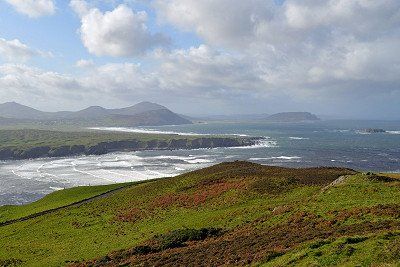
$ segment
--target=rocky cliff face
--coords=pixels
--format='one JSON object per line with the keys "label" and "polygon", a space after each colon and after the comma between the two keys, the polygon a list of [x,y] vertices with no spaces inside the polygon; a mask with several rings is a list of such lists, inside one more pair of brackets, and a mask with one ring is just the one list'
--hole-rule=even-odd
{"label": "rocky cliff face", "polygon": [[34,147],[21,150],[20,149],[6,148],[0,149],[0,160],[9,160],[28,159],[44,157],[64,157],[78,155],[99,155],[117,151],[129,151],[152,150],[166,150],[189,149],[207,148],[226,147],[247,146],[254,145],[261,138],[242,138],[220,137],[206,137],[208,138],[184,139],[173,139],[168,141],[158,140],[151,140],[147,141],[133,140],[102,142],[92,146],[75,145],[73,146],[61,146],[57,147],[43,146]]}

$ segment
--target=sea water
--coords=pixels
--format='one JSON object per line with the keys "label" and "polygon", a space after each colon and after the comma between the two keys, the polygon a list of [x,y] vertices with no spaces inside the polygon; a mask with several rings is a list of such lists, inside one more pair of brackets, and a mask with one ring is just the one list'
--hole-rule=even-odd
{"label": "sea water", "polygon": [[[22,204],[34,201],[56,190],[82,185],[92,185],[116,183],[174,176],[185,172],[209,166],[223,161],[246,160],[267,165],[273,165],[293,167],[332,166],[346,167],[358,170],[381,172],[400,172],[400,122],[390,121],[323,121],[312,123],[297,123],[293,124],[277,123],[205,123],[189,125],[133,128],[103,128],[98,130],[167,134],[194,135],[210,135],[217,134],[243,136],[260,136],[265,138],[262,142],[250,147],[203,149],[189,150],[128,152],[114,153],[98,156],[84,156],[60,158],[8,161],[0,162],[0,205],[11,204]],[[379,128],[386,129],[386,133],[367,134],[361,130],[366,128]]]}

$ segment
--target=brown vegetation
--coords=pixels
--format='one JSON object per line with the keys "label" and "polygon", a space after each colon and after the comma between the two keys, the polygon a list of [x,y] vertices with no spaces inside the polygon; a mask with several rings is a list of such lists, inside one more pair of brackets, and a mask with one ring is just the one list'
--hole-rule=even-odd
{"label": "brown vegetation", "polygon": [[[148,241],[144,251],[143,246],[134,248],[130,250],[116,252],[100,259],[74,265],[72,266],[119,266],[123,265],[140,266],[220,266],[245,265],[259,261],[268,261],[294,247],[304,242],[315,240],[322,240],[349,235],[361,235],[379,231],[400,230],[400,221],[367,222],[350,225],[342,225],[338,222],[322,218],[312,213],[300,212],[291,215],[287,223],[264,229],[257,229],[254,225],[269,219],[264,218],[230,231],[219,237],[212,237],[188,243],[183,246],[161,249],[153,247],[157,242],[157,237],[153,240]],[[395,205],[386,207],[384,214],[398,216],[399,207]],[[364,241],[367,237],[347,238],[346,243],[352,244]],[[357,216],[355,210],[349,210],[347,215],[351,218]],[[381,207],[373,207],[370,212],[377,210]]]}

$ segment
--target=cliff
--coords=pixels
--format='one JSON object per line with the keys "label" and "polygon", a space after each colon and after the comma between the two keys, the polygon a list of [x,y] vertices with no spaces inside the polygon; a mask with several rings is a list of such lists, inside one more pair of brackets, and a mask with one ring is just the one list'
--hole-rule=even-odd
{"label": "cliff", "polygon": [[117,151],[130,151],[153,150],[166,150],[191,149],[225,147],[237,147],[254,145],[261,138],[244,138],[222,137],[204,137],[190,139],[176,137],[178,138],[164,140],[160,139],[146,140],[135,139],[131,140],[105,141],[92,145],[77,145],[41,146],[37,146],[26,148],[5,147],[0,149],[0,160],[11,160],[28,159],[46,157],[63,157],[81,155],[99,155]]}

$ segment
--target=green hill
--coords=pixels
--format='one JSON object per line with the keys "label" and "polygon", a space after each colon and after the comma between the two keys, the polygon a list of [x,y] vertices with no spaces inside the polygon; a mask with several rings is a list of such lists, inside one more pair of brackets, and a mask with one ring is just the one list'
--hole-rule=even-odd
{"label": "green hill", "polygon": [[246,146],[255,145],[261,138],[226,136],[185,136],[174,134],[167,135],[163,134],[128,133],[93,131],[87,131],[75,132],[28,129],[12,130],[0,130],[0,160],[20,159],[24,159],[44,157],[62,157],[80,155],[94,155],[105,154],[110,152],[121,151],[160,150],[193,149],[206,148],[225,147]]}
{"label": "green hill", "polygon": [[[60,208],[39,216],[0,227],[0,266],[62,266],[66,265],[87,266],[125,266],[129,265],[152,266],[156,265],[181,266],[215,265],[306,266],[330,266],[334,265],[355,266],[398,266],[400,262],[400,183],[398,179],[370,174],[364,174],[341,168],[315,168],[295,169],[265,166],[246,162],[234,162],[221,164],[175,177],[128,185],[113,192],[80,204],[64,207],[69,201],[59,204]],[[31,204],[18,208],[18,214],[12,214],[12,207],[8,207],[7,218],[16,218],[37,212],[39,204]],[[74,197],[77,201],[88,198],[84,190],[79,190]],[[70,197],[61,191],[56,193],[60,199]],[[1,217],[5,212],[3,207],[0,211]],[[50,195],[47,199],[55,199]]]}

